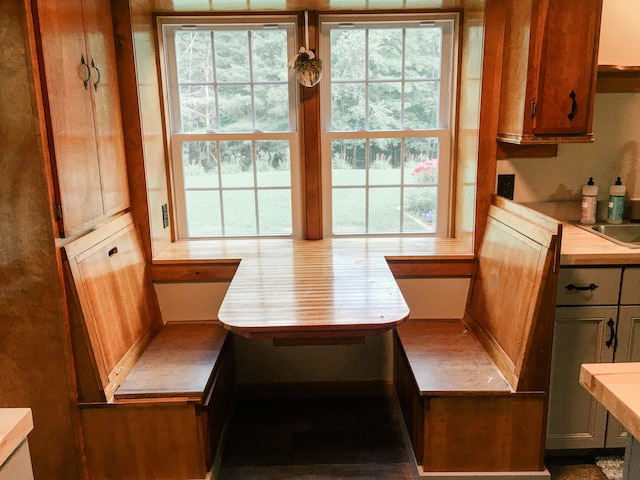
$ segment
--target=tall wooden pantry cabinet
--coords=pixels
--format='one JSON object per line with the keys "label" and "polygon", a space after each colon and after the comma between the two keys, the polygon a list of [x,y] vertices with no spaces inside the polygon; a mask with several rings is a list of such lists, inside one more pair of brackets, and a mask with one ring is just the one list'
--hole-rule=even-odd
{"label": "tall wooden pantry cabinet", "polygon": [[129,205],[126,165],[110,2],[98,0],[68,0],[62,1],[36,0],[34,10],[41,70],[44,75],[43,88],[47,116],[56,198],[56,214],[61,235],[66,237],[89,229],[96,221],[126,209]]}

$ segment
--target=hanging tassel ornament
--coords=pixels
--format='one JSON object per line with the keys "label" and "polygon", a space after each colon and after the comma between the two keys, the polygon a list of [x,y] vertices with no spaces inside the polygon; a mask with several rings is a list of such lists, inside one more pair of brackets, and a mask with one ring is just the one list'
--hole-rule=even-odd
{"label": "hanging tassel ornament", "polygon": [[306,87],[312,87],[316,85],[320,82],[322,75],[322,61],[316,57],[314,49],[308,49],[309,41],[308,16],[308,12],[305,10],[305,31],[306,47],[301,47],[298,53],[289,61],[289,68],[294,68],[299,83]]}

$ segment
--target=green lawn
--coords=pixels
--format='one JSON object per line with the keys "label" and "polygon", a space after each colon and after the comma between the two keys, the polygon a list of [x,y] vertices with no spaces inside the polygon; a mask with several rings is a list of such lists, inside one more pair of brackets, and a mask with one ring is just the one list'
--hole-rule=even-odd
{"label": "green lawn", "polygon": [[[398,169],[371,169],[369,181],[369,233],[394,233],[399,231],[402,217],[404,231],[430,233],[435,232],[435,186],[412,186],[408,177],[404,195],[404,212],[400,208],[400,173]],[[332,189],[334,234],[356,234],[365,233],[366,214],[365,203],[365,170],[345,169],[334,171],[335,184],[349,187]],[[288,171],[259,172],[257,177],[258,193],[258,215],[261,234],[291,234],[291,199],[289,187],[290,175]],[[220,191],[213,189],[218,187],[218,179],[216,174],[202,174],[186,178],[186,196],[189,236],[218,236],[222,234],[222,219],[220,213]],[[225,235],[255,235],[256,223],[254,180],[251,172],[222,175],[222,189],[246,189],[242,190],[223,190]],[[275,189],[259,190],[266,187]]]}

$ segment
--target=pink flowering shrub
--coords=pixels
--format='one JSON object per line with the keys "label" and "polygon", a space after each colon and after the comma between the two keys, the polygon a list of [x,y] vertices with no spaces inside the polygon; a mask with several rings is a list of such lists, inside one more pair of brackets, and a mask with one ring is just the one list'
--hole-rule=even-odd
{"label": "pink flowering shrub", "polygon": [[416,164],[411,173],[412,177],[422,172],[426,172],[425,175],[427,178],[431,178],[433,175],[433,171],[438,169],[438,159],[428,159],[423,161]]}

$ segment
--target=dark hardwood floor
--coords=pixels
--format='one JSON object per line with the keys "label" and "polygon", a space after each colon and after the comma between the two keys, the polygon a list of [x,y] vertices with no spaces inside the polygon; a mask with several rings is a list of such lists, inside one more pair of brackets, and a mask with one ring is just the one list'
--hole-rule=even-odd
{"label": "dark hardwood floor", "polygon": [[[227,435],[218,480],[366,480],[413,480],[418,478],[410,461],[401,426],[402,416],[395,398],[388,397],[345,398],[270,399],[238,399]],[[601,469],[595,465],[595,459],[590,457],[574,458],[547,458],[546,464],[551,473],[551,480],[608,480]]]}
{"label": "dark hardwood floor", "polygon": [[237,402],[228,433],[219,476],[219,480],[231,480],[346,479],[353,480],[366,479],[395,480],[414,479],[400,424],[400,414],[394,400],[389,398],[377,398],[303,399],[244,399]]}

